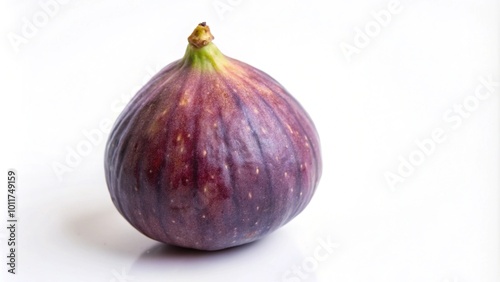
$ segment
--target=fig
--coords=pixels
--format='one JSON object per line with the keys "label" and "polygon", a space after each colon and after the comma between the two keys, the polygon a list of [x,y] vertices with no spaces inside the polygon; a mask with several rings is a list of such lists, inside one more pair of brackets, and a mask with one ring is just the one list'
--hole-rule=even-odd
{"label": "fig", "polygon": [[200,23],[188,38],[188,45],[184,57],[168,65],[152,78],[132,99],[116,120],[106,145],[105,158],[105,175],[112,201],[123,217],[141,233],[158,241],[182,247],[204,250],[218,250],[248,243],[259,239],[281,227],[299,214],[311,200],[321,176],[322,166],[319,137],[312,120],[300,104],[275,80],[261,70],[222,54],[212,41],[213,37],[206,23]]}

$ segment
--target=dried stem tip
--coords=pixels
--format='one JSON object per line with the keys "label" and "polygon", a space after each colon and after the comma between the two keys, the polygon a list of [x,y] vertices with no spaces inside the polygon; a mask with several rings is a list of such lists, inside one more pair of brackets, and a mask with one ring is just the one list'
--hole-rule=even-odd
{"label": "dried stem tip", "polygon": [[188,38],[188,42],[192,45],[197,48],[201,48],[209,44],[214,38],[215,37],[211,34],[209,26],[206,25],[206,22],[202,22],[197,26],[193,32]]}

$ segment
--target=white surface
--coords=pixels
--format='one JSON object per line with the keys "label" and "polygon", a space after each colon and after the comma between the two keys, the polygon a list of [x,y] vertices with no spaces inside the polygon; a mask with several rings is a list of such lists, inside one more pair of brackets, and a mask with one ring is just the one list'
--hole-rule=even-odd
{"label": "white surface", "polygon": [[[7,274],[5,264],[0,269],[0,281],[284,281],[485,282],[500,281],[499,236],[499,87],[459,124],[442,119],[446,112],[473,94],[482,77],[492,75],[499,82],[499,2],[494,0],[474,1],[401,1],[399,12],[392,15],[389,23],[349,60],[342,52],[341,43],[354,44],[357,28],[364,29],[373,19],[372,11],[386,10],[391,1],[211,1],[91,1],[67,1],[16,53],[8,38],[11,32],[20,34],[26,17],[29,21],[42,10],[38,1],[6,1],[0,7],[1,47],[1,173],[5,174],[8,168],[16,168],[20,176],[18,192],[19,243],[17,276]],[[125,222],[112,205],[103,176],[103,156],[105,135],[60,181],[52,168],[54,162],[64,164],[68,152],[87,140],[83,132],[97,130],[101,122],[114,121],[122,104],[158,69],[183,55],[187,37],[199,21],[207,21],[215,36],[215,43],[223,53],[256,66],[275,77],[300,101],[314,119],[321,137],[324,163],[323,179],[310,206],[292,222],[267,238],[254,244],[216,253],[185,252],[166,247],[141,235]],[[430,137],[438,127],[446,138],[404,182],[391,189],[383,176],[388,171],[396,172],[400,155],[406,158],[418,149],[414,142]],[[233,7],[221,16],[214,9],[214,3],[232,3]],[[0,228],[1,257],[6,257],[6,228]],[[323,250],[320,240],[336,242],[335,249]],[[6,191],[0,193],[0,209],[5,217]],[[293,274],[300,267],[303,274]]]}

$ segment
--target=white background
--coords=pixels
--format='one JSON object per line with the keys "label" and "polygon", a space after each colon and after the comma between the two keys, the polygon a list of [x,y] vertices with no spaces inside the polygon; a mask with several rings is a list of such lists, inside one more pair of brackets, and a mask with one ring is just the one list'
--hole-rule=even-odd
{"label": "white background", "polygon": [[[396,12],[381,25],[374,22],[373,12],[388,11],[389,0],[328,1],[247,1],[243,0],[171,1],[108,0],[102,1],[61,1],[44,23],[43,1],[3,0],[0,7],[1,169],[4,190],[0,193],[2,226],[6,223],[6,170],[14,167],[18,172],[18,275],[6,273],[7,229],[0,227],[1,253],[0,281],[92,281],[96,282],[169,281],[362,281],[489,282],[500,281],[499,236],[499,86],[485,99],[474,98],[475,89],[481,85],[480,77],[499,79],[499,2],[494,0],[470,1],[446,0],[434,1],[401,0]],[[324,172],[317,193],[306,210],[288,225],[258,243],[215,253],[203,253],[170,248],[144,237],[122,219],[111,202],[104,179],[103,154],[107,132],[95,140],[88,153],[68,164],[67,156],[88,140],[84,132],[95,132],[103,122],[114,121],[123,105],[147,79],[165,65],[183,56],[189,34],[200,21],[207,21],[215,36],[215,43],[223,53],[264,70],[283,84],[304,106],[315,122],[321,138]],[[398,166],[411,155],[417,160],[420,152],[415,142],[431,138],[435,130],[441,130],[445,142],[437,144],[392,190],[385,177],[388,172],[398,174]],[[465,101],[470,102],[463,118],[453,109]],[[371,36],[362,44],[359,31],[371,27]],[[28,23],[38,24],[37,30],[22,35]],[[8,40],[17,35],[25,38],[18,46]],[[323,250],[320,241],[335,242],[334,247]],[[67,165],[68,171],[57,173],[54,164]],[[341,46],[357,48],[354,54],[346,55]],[[229,8],[225,11],[216,11],[216,5]],[[314,255],[319,250],[328,255],[320,257]]]}

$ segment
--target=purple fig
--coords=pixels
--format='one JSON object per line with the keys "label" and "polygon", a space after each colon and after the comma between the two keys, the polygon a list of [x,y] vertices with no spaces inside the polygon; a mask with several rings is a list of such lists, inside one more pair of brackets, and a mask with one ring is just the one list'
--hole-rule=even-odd
{"label": "purple fig", "polygon": [[208,26],[201,22],[188,39],[189,43],[183,58],[168,65],[156,75],[137,93],[118,118],[110,135],[105,151],[105,175],[111,198],[117,209],[131,225],[148,237],[172,245],[203,250],[218,250],[255,241],[284,225],[300,213],[311,200],[320,179],[322,168],[319,138],[313,122],[299,103],[275,80],[265,73],[247,64],[223,55],[212,42],[213,37]]}

